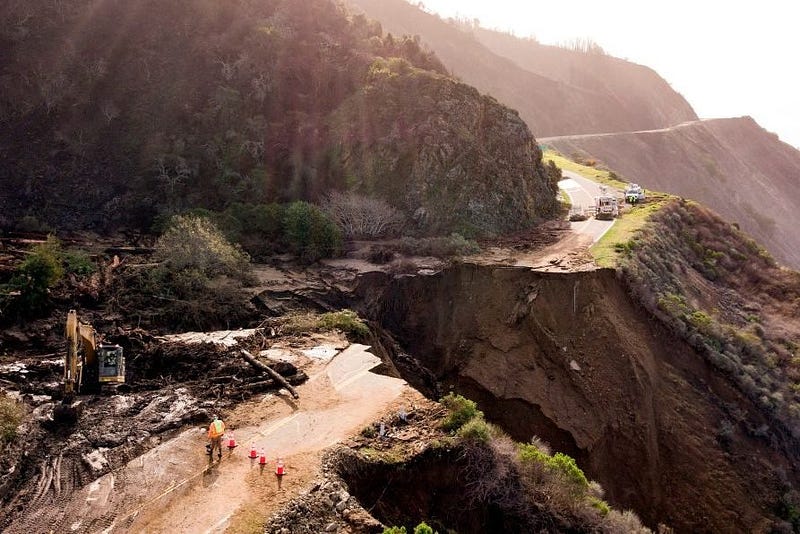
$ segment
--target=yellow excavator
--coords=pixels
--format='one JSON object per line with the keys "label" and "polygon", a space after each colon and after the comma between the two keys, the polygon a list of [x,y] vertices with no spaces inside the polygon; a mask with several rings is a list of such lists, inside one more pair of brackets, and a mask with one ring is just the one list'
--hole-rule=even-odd
{"label": "yellow excavator", "polygon": [[125,382],[125,361],[122,347],[118,345],[100,343],[93,326],[79,322],[76,310],[70,310],[67,316],[66,327],[67,348],[64,371],[64,392],[65,402],[71,402],[75,395],[81,393],[96,393],[106,389],[110,389]]}

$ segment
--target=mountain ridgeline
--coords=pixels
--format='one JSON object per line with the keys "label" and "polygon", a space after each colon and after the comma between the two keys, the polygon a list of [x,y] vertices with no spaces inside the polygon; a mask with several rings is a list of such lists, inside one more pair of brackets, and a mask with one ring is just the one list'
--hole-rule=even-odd
{"label": "mountain ridgeline", "polygon": [[351,17],[338,5],[328,0],[289,1],[115,0],[34,1],[4,3],[0,15],[0,225],[10,227],[22,218],[55,229],[148,228],[154,218],[195,208],[220,210],[236,203],[250,204],[302,200],[318,201],[332,190],[354,190],[380,197],[406,214],[419,233],[459,231],[492,234],[520,229],[555,212],[555,186],[546,179],[538,147],[524,122],[512,111],[447,76],[441,62],[415,39],[384,36],[380,25],[360,16]]}
{"label": "mountain ridgeline", "polygon": [[418,34],[456,76],[517,110],[537,136],[624,131],[659,128],[698,118],[686,100],[652,69],[603,54],[598,50],[582,51],[543,45],[531,39],[520,39],[510,35],[484,29],[477,25],[444,20],[402,0],[348,0],[395,34]]}

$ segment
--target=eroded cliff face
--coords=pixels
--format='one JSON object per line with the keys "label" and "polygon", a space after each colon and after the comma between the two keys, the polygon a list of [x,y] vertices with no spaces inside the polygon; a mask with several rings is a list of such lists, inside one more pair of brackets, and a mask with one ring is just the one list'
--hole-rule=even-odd
{"label": "eroded cliff face", "polygon": [[632,508],[651,526],[663,521],[682,532],[769,531],[776,521],[777,503],[797,477],[791,453],[770,444],[769,435],[753,431],[768,423],[757,409],[726,380],[705,364],[702,358],[636,305],[611,270],[565,274],[542,273],[520,268],[486,267],[464,264],[433,275],[391,278],[378,274],[363,277],[357,291],[365,311],[392,333],[404,353],[393,358],[406,379],[435,397],[450,388],[476,400],[487,415],[517,439],[528,441],[534,434],[577,459],[582,468],[605,487],[607,499],[618,508]]}

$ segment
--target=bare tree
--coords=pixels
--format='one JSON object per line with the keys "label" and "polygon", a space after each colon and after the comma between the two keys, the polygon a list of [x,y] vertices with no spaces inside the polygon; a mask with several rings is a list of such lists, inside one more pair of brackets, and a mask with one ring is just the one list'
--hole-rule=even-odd
{"label": "bare tree", "polygon": [[116,118],[120,115],[120,111],[118,107],[110,100],[106,100],[101,106],[101,112],[106,119],[109,124]]}
{"label": "bare tree", "polygon": [[55,73],[47,72],[40,68],[35,72],[37,87],[46,111],[48,115],[55,109],[65,96],[67,85],[66,77],[60,72]]}
{"label": "bare tree", "polygon": [[398,230],[403,225],[403,217],[399,212],[384,201],[376,198],[368,197],[351,192],[332,192],[323,203],[323,207],[348,237],[363,237],[374,238],[387,236]]}

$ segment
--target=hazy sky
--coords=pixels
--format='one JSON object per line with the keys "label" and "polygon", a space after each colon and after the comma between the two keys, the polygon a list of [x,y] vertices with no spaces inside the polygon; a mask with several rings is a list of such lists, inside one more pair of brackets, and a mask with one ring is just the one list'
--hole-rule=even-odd
{"label": "hazy sky", "polygon": [[800,148],[800,0],[675,0],[659,2],[648,0],[475,0],[424,0],[425,8],[446,17],[457,16],[479,19],[484,27],[513,31],[517,36],[533,36],[543,44],[558,44],[581,38],[590,38],[612,55],[652,67],[686,98],[701,118],[732,117],[750,115],[766,129],[779,135],[782,140]]}

